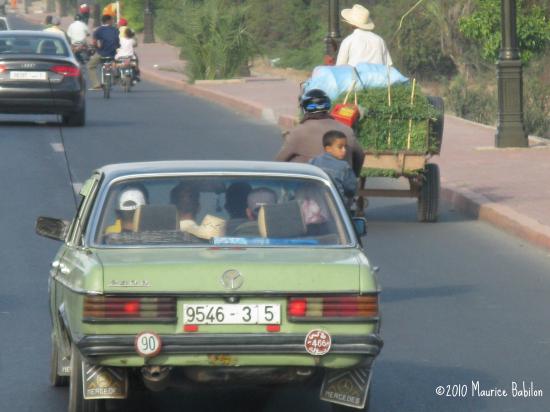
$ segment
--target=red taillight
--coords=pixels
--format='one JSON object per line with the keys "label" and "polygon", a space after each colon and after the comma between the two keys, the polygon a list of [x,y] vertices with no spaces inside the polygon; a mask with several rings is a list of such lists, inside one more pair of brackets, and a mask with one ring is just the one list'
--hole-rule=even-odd
{"label": "red taillight", "polygon": [[305,298],[291,298],[288,303],[288,313],[290,316],[297,317],[304,317],[307,311],[307,302]]}
{"label": "red taillight", "polygon": [[6,65],[2,64],[0,64],[0,73],[6,72],[8,70]]}
{"label": "red taillight", "polygon": [[57,65],[51,67],[50,70],[51,71],[55,73],[60,74],[66,77],[76,77],[80,76],[80,70],[78,67],[67,65]]}
{"label": "red taillight", "polygon": [[378,295],[371,295],[351,296],[335,296],[315,297],[307,298],[303,297],[295,298],[289,298],[287,309],[289,319],[296,321],[334,321],[346,319],[351,320],[371,320],[378,317]]}
{"label": "red taillight", "polygon": [[124,304],[123,309],[124,313],[129,314],[139,314],[140,310],[140,302],[138,301],[131,301]]}
{"label": "red taillight", "polygon": [[176,310],[176,298],[168,297],[131,297],[97,296],[87,296],[84,298],[83,311],[83,320],[88,323],[101,322],[133,321],[140,322],[150,322],[173,323],[177,320]]}

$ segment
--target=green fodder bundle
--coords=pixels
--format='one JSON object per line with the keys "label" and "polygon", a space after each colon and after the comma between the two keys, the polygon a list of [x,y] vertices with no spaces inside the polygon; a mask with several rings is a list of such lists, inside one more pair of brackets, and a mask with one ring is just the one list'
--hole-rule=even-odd
{"label": "green fodder bundle", "polygon": [[[358,104],[365,111],[357,125],[357,138],[366,151],[375,153],[390,152],[437,153],[439,149],[437,139],[429,123],[436,120],[438,113],[424,94],[416,86],[412,96],[413,88],[411,84],[391,86],[388,92],[388,88],[371,88],[357,92]],[[352,95],[347,101],[353,101]],[[340,97],[339,101],[343,100],[344,96]]]}

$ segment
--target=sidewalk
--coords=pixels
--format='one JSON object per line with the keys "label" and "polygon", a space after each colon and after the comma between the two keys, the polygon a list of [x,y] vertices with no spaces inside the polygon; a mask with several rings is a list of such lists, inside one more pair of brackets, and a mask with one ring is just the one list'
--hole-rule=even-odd
{"label": "sidewalk", "polygon": [[[494,149],[495,128],[474,123],[446,114],[441,156],[432,159],[440,166],[442,181],[441,198],[450,203],[455,209],[490,223],[538,246],[550,250],[550,142],[544,139],[530,138],[530,148]],[[138,50],[143,78],[161,83],[188,93],[226,106],[233,110],[266,120],[285,129],[291,128],[296,120],[300,87],[298,81],[279,78],[248,78],[233,82],[206,82],[193,85],[188,84],[182,71],[185,63],[178,59],[179,49],[165,44],[146,44],[140,43]],[[34,21],[43,21],[44,14],[20,15]],[[67,24],[72,19],[63,19],[63,25]]]}

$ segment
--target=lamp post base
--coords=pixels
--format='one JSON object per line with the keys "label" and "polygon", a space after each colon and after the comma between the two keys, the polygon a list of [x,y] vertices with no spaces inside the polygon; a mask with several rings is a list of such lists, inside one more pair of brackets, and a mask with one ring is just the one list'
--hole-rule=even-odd
{"label": "lamp post base", "polygon": [[495,136],[495,146],[500,148],[507,147],[528,147],[528,140],[523,121],[523,98],[522,75],[522,65],[520,60],[500,60],[497,64],[498,98],[498,113],[497,132]]}

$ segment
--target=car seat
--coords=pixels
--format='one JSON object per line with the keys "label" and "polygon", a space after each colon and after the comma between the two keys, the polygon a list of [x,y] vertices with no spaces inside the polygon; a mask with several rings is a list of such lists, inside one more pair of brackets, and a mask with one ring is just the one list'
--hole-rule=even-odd
{"label": "car seat", "polygon": [[294,238],[302,236],[306,234],[306,228],[299,205],[297,201],[291,201],[286,203],[263,205],[260,209],[258,216],[258,224],[260,235],[265,238]]}
{"label": "car seat", "polygon": [[178,230],[178,216],[176,207],[173,205],[141,205],[136,211],[134,217],[134,227],[136,232],[155,231],[173,231]]}

